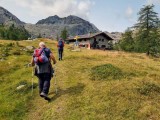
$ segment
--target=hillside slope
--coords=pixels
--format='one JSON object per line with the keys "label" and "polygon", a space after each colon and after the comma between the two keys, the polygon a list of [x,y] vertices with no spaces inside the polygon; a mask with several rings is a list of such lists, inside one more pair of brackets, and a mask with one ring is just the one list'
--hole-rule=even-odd
{"label": "hillside slope", "polygon": [[[8,51],[9,56],[4,58],[0,63],[1,69],[0,68],[1,78],[0,77],[1,85],[0,91],[2,91],[0,98],[1,105],[0,114],[0,119],[24,119],[28,120],[32,119],[37,120],[89,120],[118,120],[116,119],[125,120],[159,120],[160,116],[160,105],[159,101],[160,87],[160,60],[155,58],[149,58],[142,54],[130,53],[111,51],[89,50],[84,49],[80,52],[71,52],[68,48],[70,47],[65,45],[64,60],[57,63],[55,67],[56,78],[58,86],[58,95],[55,94],[54,78],[52,78],[50,92],[51,102],[47,102],[38,96],[37,77],[34,77],[34,89],[32,97],[31,94],[31,88],[32,68],[26,68],[24,65],[30,61],[32,51],[26,52],[22,50],[20,55],[15,54],[15,48],[19,51],[18,49],[30,45],[37,47],[39,41],[46,41],[46,45],[50,47],[57,58],[57,49],[55,43],[51,40],[41,40],[35,41],[29,41],[15,42],[15,46]],[[15,90],[18,85],[24,83],[26,84],[26,88],[21,91],[17,91]],[[2,44],[8,44],[14,41],[0,41],[0,45],[2,49]],[[18,45],[19,47],[14,47]]]}
{"label": "hillside slope", "polygon": [[0,6],[0,24],[4,24],[8,25],[9,24],[14,24],[12,23],[16,24],[18,24],[21,25],[25,23],[21,21],[17,18],[17,17],[4,8]]}

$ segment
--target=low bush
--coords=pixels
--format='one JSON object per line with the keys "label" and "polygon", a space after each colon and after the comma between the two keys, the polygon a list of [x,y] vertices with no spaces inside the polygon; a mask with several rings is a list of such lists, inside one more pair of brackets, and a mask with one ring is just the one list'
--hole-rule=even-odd
{"label": "low bush", "polygon": [[118,79],[123,77],[123,73],[121,69],[117,67],[112,65],[113,64],[103,64],[105,65],[96,66],[91,69],[91,73],[90,76],[91,76],[91,80],[97,80],[112,79]]}
{"label": "low bush", "polygon": [[142,83],[144,84],[137,88],[137,90],[138,92],[143,95],[147,95],[146,96],[151,94],[152,93],[160,93],[160,85],[156,84],[157,83],[145,82],[147,83]]}

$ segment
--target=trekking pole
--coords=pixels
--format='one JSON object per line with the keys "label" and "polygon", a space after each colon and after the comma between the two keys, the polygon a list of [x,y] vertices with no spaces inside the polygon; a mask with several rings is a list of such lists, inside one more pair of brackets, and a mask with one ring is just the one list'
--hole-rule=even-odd
{"label": "trekking pole", "polygon": [[[32,90],[31,93],[33,97],[33,81],[34,71],[34,67],[32,67],[32,88],[31,88]],[[32,66],[32,65],[30,63],[25,66],[30,67]]]}
{"label": "trekking pole", "polygon": [[57,86],[56,73],[55,74],[56,69],[56,65],[54,65],[54,79],[55,91],[56,95],[58,91]]}
{"label": "trekking pole", "polygon": [[34,67],[32,67],[32,90],[31,94],[33,97],[33,83],[34,71]]}

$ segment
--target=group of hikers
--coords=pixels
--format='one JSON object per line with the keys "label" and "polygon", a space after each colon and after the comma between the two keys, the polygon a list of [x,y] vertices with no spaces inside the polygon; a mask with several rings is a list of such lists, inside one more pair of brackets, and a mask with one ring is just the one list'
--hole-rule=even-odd
{"label": "group of hikers", "polygon": [[[52,79],[54,71],[51,63],[52,60],[53,64],[56,64],[57,62],[54,55],[53,54],[49,48],[47,48],[46,44],[44,42],[40,42],[39,44],[39,48],[34,50],[33,57],[32,57],[30,65],[33,66],[35,66],[34,73],[35,77],[36,75],[38,79],[39,91],[39,95],[45,99],[46,100],[50,99],[48,97],[48,96],[50,85],[51,77]],[[63,54],[64,43],[62,39],[63,38],[60,38],[57,44],[58,50],[59,61],[62,60]]]}

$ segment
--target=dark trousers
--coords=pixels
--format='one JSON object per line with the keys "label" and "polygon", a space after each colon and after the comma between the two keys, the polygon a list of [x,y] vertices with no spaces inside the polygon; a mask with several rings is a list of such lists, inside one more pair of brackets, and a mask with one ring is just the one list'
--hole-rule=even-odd
{"label": "dark trousers", "polygon": [[63,49],[58,49],[59,59],[60,60],[62,60],[63,54]]}
{"label": "dark trousers", "polygon": [[40,73],[42,74],[38,74],[38,76],[37,76],[39,80],[39,93],[44,92],[46,94],[48,94],[50,86],[50,83],[51,77],[50,73]]}

